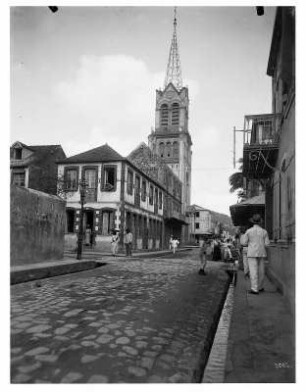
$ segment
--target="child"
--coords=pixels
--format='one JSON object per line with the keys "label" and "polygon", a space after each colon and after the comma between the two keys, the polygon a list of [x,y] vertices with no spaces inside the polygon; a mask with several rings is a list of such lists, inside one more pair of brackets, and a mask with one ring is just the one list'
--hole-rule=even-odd
{"label": "child", "polygon": [[179,243],[178,239],[175,237],[172,241],[172,250],[174,255],[176,252],[176,248],[178,247]]}

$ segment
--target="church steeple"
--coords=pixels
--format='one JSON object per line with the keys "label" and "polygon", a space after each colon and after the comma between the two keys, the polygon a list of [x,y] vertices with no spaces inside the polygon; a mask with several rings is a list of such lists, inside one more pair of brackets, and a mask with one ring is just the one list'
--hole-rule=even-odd
{"label": "church steeple", "polygon": [[190,205],[191,185],[191,159],[192,153],[191,149],[192,143],[188,125],[189,113],[189,105],[188,88],[183,86],[181,72],[181,68],[178,49],[176,29],[177,25],[176,10],[175,6],[174,14],[173,29],[174,27],[164,88],[156,90],[155,129],[148,137],[149,146],[154,153],[163,159],[182,182],[182,208],[181,212],[184,214],[188,205]]}
{"label": "church steeple", "polygon": [[176,7],[174,7],[173,34],[170,49],[167,67],[166,75],[164,85],[165,89],[170,82],[179,90],[182,88],[182,76],[181,67],[178,49],[177,37],[177,33],[176,29],[177,25],[176,11]]}

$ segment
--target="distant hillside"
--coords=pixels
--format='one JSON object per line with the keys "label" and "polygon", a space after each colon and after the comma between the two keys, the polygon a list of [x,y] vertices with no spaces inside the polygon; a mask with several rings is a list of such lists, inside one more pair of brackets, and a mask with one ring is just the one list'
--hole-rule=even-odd
{"label": "distant hillside", "polygon": [[228,231],[231,235],[234,235],[235,233],[235,228],[233,225],[231,218],[225,214],[219,213],[211,210],[207,210],[212,214],[212,219],[214,223],[216,223],[220,222],[222,225],[224,230]]}

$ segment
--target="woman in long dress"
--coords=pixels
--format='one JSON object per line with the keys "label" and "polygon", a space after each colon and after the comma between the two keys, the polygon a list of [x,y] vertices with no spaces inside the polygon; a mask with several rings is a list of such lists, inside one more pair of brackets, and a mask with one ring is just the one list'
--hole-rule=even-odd
{"label": "woman in long dress", "polygon": [[91,231],[90,226],[88,225],[85,231],[85,245],[88,246],[90,245]]}
{"label": "woman in long dress", "polygon": [[118,251],[118,246],[119,238],[118,233],[114,230],[113,229],[112,236],[111,244],[112,250],[112,255],[115,256],[117,255]]}

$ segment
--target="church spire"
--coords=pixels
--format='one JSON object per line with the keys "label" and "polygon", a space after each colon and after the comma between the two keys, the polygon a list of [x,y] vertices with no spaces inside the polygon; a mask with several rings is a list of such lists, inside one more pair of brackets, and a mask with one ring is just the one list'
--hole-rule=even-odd
{"label": "church spire", "polygon": [[170,82],[179,90],[182,88],[182,80],[180,60],[178,50],[177,37],[176,28],[177,24],[176,13],[176,7],[174,7],[173,33],[170,50],[168,62],[166,75],[164,85],[165,88]]}

